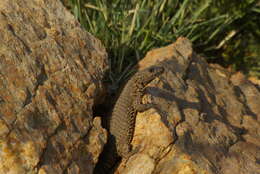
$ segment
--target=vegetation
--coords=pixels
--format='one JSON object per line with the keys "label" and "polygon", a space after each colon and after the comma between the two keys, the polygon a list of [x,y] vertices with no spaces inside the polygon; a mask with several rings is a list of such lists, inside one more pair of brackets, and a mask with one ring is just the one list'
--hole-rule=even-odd
{"label": "vegetation", "polygon": [[63,0],[64,3],[72,12],[81,23],[84,28],[102,41],[106,48],[109,54],[109,59],[111,68],[110,77],[112,84],[117,85],[128,76],[131,69],[146,53],[149,50],[156,47],[161,47],[173,42],[180,36],[184,36],[188,38],[192,41],[197,52],[204,55],[209,61],[221,64],[234,70],[240,70],[249,75],[254,75],[260,77],[260,0]]}

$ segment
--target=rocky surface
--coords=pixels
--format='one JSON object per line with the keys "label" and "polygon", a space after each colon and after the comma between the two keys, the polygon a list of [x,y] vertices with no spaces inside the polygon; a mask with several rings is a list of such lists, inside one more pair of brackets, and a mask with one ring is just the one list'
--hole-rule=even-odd
{"label": "rocky surface", "polygon": [[258,174],[260,170],[259,160],[260,156],[260,92],[259,87],[247,80],[244,76],[239,73],[233,75],[224,69],[217,65],[208,65],[205,60],[194,53],[190,42],[186,39],[180,38],[177,42],[166,47],[157,49],[150,51],[144,59],[139,64],[139,69],[143,69],[151,65],[163,65],[166,70],[163,75],[155,80],[147,87],[146,94],[143,99],[143,103],[154,103],[155,107],[137,115],[135,132],[132,144],[134,148],[140,146],[139,152],[127,159],[123,159],[119,165],[115,173],[120,174],[194,174],[198,173],[217,174]]}
{"label": "rocky surface", "polygon": [[[102,128],[100,118],[93,119],[92,107],[97,103],[102,102],[103,92],[103,86],[101,82],[108,67],[106,51],[99,41],[83,30],[70,13],[68,13],[58,0],[2,0],[0,4],[0,174],[91,174],[97,161],[100,153],[107,139],[106,130]],[[165,67],[165,72],[148,85],[143,103],[154,103],[155,107],[137,115],[134,137],[132,142],[133,148],[138,147],[139,151],[128,159],[122,159],[115,171],[118,174],[234,174],[258,174],[260,170],[259,164],[260,154],[260,86],[247,80],[241,73],[232,74],[224,69],[217,65],[208,65],[205,60],[194,53],[191,43],[186,39],[180,38],[177,42],[166,47],[153,50],[137,65],[140,70],[152,65],[161,65]]]}
{"label": "rocky surface", "polygon": [[59,174],[64,173],[68,174],[91,173],[106,140],[106,132],[102,127],[98,118],[93,121],[92,112],[93,103],[97,101],[103,89],[101,81],[108,67],[106,51],[99,41],[83,30],[74,18],[62,5],[59,0],[1,0],[0,7],[0,174]]}

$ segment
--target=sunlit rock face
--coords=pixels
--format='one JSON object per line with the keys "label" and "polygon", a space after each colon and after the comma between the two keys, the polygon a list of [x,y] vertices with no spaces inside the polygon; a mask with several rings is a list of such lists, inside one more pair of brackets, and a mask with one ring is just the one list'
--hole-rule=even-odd
{"label": "sunlit rock face", "polygon": [[92,109],[93,105],[103,88],[101,81],[108,67],[107,60],[107,55],[104,48],[99,41],[83,30],[74,18],[62,5],[59,0],[39,0],[35,1],[25,0],[1,0],[0,7],[0,174],[23,174],[46,173],[51,174],[70,173],[91,173],[99,155],[106,141],[106,132],[102,127],[99,120],[93,122]]}
{"label": "sunlit rock face", "polygon": [[153,103],[155,108],[137,114],[134,138],[132,142],[133,148],[139,147],[139,151],[128,159],[123,159],[119,165],[115,173],[126,174],[136,174],[140,173],[151,174],[195,174],[199,173],[204,174],[230,174],[235,173],[242,174],[249,173],[256,174],[260,170],[259,165],[257,160],[260,156],[259,145],[259,138],[260,98],[259,87],[250,82],[243,76],[235,74],[233,75],[223,68],[217,65],[208,65],[205,60],[194,53],[190,42],[184,38],[179,38],[174,44],[161,48],[155,49],[147,53],[146,57],[140,61],[138,65],[139,69],[143,69],[153,65],[160,65],[165,68],[165,72],[146,87],[146,93],[143,99],[143,103]]}

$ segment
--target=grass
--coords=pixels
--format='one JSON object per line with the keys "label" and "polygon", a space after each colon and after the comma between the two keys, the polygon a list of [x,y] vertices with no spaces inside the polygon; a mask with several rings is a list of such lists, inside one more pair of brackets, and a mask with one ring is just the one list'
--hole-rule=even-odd
{"label": "grass", "polygon": [[110,80],[115,88],[128,77],[131,72],[132,67],[152,48],[161,47],[173,42],[180,36],[184,36],[190,39],[193,43],[197,52],[206,56],[209,62],[216,62],[225,66],[229,66],[236,70],[240,70],[250,75],[260,76],[260,0],[63,0],[64,4],[69,8],[85,29],[101,40],[105,46],[109,55],[110,71]]}

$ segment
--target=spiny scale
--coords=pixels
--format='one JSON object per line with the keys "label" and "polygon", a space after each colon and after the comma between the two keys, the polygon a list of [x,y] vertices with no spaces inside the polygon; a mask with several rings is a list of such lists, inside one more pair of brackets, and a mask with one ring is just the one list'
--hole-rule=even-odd
{"label": "spiny scale", "polygon": [[135,122],[136,114],[138,111],[134,104],[135,103],[142,105],[141,100],[144,94],[144,90],[145,86],[158,76],[163,73],[164,69],[163,67],[154,66],[138,72],[133,76],[132,76],[123,89],[115,104],[111,114],[108,120],[109,138],[108,142],[105,146],[98,163],[95,169],[94,174],[98,174],[109,173],[109,170],[114,166],[117,161],[119,157],[124,157],[125,155],[130,153],[131,143],[133,136],[135,126]]}

